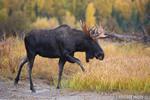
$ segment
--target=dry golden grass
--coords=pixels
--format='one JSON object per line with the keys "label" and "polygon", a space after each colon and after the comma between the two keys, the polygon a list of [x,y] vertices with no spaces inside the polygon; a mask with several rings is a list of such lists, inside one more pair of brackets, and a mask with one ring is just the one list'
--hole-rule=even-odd
{"label": "dry golden grass", "polygon": [[71,88],[75,88],[81,90],[83,89],[88,90],[112,90],[110,91],[117,90],[131,90],[132,92],[137,91],[142,91],[147,93],[150,92],[150,62],[149,64],[150,60],[149,57],[145,57],[139,58],[135,57],[135,58],[114,57],[108,57],[110,58],[106,58],[105,61],[101,62],[94,61],[87,66],[86,68],[87,72],[85,73],[80,72],[78,73],[72,78],[71,79],[68,84]]}
{"label": "dry golden grass", "polygon": [[[123,44],[100,41],[100,43],[105,53],[105,60],[101,61],[94,59],[90,60],[90,63],[86,63],[85,60],[85,54],[83,53],[75,53],[75,56],[80,59],[84,66],[86,70],[86,73],[83,73],[80,68],[77,64],[74,64],[66,63],[64,69],[62,78],[62,86],[67,87],[74,89],[81,90],[111,91],[124,91],[136,93],[150,93],[150,48],[144,48],[144,45],[135,43],[129,44],[123,43]],[[24,46],[23,40],[16,38],[10,37],[10,38],[6,40],[5,38],[0,44],[0,76],[4,76],[9,78],[14,79],[17,73],[19,65],[21,58],[25,56],[26,52]],[[44,58],[37,56],[34,63],[33,72],[33,77],[42,78],[50,80],[50,82],[54,81],[54,85],[56,85],[58,77],[58,59],[52,59]],[[26,68],[26,64],[23,68],[21,75],[22,77],[27,78],[28,76]]]}
{"label": "dry golden grass", "polygon": [[85,68],[87,72],[85,73],[79,72],[69,79],[65,85],[69,86],[71,88],[79,90],[97,90],[97,91],[101,90],[108,91],[106,90],[112,91],[116,91],[121,90],[133,93],[150,93],[150,48],[142,49],[145,47],[141,44],[127,44],[119,45],[121,44],[116,45],[116,44],[109,43],[109,45],[103,47],[104,50],[106,55],[105,59],[103,61],[99,61],[94,59],[88,64],[87,63]]}

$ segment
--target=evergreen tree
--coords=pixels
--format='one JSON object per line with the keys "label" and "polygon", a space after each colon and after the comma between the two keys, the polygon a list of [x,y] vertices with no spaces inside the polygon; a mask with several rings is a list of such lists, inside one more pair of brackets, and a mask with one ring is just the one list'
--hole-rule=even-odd
{"label": "evergreen tree", "polygon": [[146,6],[145,14],[150,15],[150,1],[149,1]]}
{"label": "evergreen tree", "polygon": [[121,26],[120,26],[123,31],[125,32],[126,30],[126,22],[124,16],[122,14],[121,19],[121,24],[120,22]]}
{"label": "evergreen tree", "polygon": [[119,28],[121,25],[121,20],[118,13],[116,15],[116,20],[118,24]]}
{"label": "evergreen tree", "polygon": [[112,18],[116,18],[116,12],[113,4],[112,9],[112,10],[111,14]]}
{"label": "evergreen tree", "polygon": [[148,21],[150,21],[150,17],[147,16],[150,16],[150,1],[149,1],[146,6],[145,15],[144,15],[146,18],[144,21],[145,24],[148,24]]}
{"label": "evergreen tree", "polygon": [[37,18],[39,14],[38,15],[38,10],[37,1],[35,4],[35,9],[34,7],[36,16]]}
{"label": "evergreen tree", "polygon": [[8,16],[12,16],[11,15],[13,11],[12,8],[10,8],[8,14]]}
{"label": "evergreen tree", "polygon": [[131,21],[136,21],[136,14],[134,9],[133,8],[131,15],[131,19],[130,17]]}
{"label": "evergreen tree", "polygon": [[141,22],[140,18],[141,16],[139,11],[138,10],[136,21],[137,24],[140,24]]}

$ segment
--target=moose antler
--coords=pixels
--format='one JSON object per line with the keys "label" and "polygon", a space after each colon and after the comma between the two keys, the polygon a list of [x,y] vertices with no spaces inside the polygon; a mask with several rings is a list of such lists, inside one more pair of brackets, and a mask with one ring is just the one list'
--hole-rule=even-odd
{"label": "moose antler", "polygon": [[[114,33],[114,29],[113,32],[107,35],[105,35],[105,30],[107,27],[104,28],[104,30],[101,24],[101,21],[100,24],[99,28],[98,26],[95,22],[95,26],[91,27],[92,28],[87,29],[86,25],[83,21],[83,24],[81,20],[80,21],[81,27],[84,33],[88,36],[93,39],[95,36],[98,40],[98,38],[106,38]],[[90,31],[95,27],[96,25],[96,29],[98,33],[99,34],[93,35],[91,35]]]}
{"label": "moose antler", "polygon": [[99,29],[96,23],[95,23],[97,30],[97,31],[99,35],[97,38],[106,38],[114,33],[114,29],[113,32],[109,33],[111,34],[105,35],[105,31],[107,27],[106,26],[103,30],[103,26],[102,26],[100,21],[100,25]]}
{"label": "moose antler", "polygon": [[90,27],[92,28],[87,29],[85,22],[82,23],[81,19],[80,21],[81,27],[84,33],[88,36],[93,39],[93,38],[99,36],[97,35],[92,36],[94,35],[91,35],[90,31],[96,26]]}

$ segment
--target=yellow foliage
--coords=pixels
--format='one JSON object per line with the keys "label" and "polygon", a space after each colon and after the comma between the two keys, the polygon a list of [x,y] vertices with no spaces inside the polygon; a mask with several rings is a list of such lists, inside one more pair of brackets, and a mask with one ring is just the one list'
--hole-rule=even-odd
{"label": "yellow foliage", "polygon": [[130,19],[132,10],[131,1],[132,0],[116,0],[115,5],[114,3],[115,10],[121,15],[119,16],[123,15],[126,19]]}
{"label": "yellow foliage", "polygon": [[28,0],[23,4],[25,4],[23,10],[24,8],[24,12],[27,16],[28,17],[30,18],[32,15],[33,12],[34,14],[34,7],[35,9],[34,4],[35,6],[36,2],[35,0]]}
{"label": "yellow foliage", "polygon": [[52,18],[48,19],[47,17],[43,18],[40,18],[38,17],[35,22],[34,21],[32,25],[30,25],[34,28],[39,29],[51,29],[56,27],[59,26],[59,23],[57,19],[56,18]]}
{"label": "yellow foliage", "polygon": [[94,26],[95,19],[96,19],[94,15],[95,14],[95,10],[94,5],[93,3],[89,3],[86,10],[86,22],[87,26],[91,26],[90,27]]}
{"label": "yellow foliage", "polygon": [[38,11],[41,11],[42,7],[43,8],[45,1],[46,0],[37,0]]}
{"label": "yellow foliage", "polygon": [[116,0],[95,0],[94,3],[95,7],[97,11],[97,15],[96,13],[98,19],[103,20],[104,20],[111,16],[112,8],[113,2]]}
{"label": "yellow foliage", "polygon": [[66,15],[63,21],[63,24],[66,24],[70,26],[70,27],[74,27],[75,25],[75,17],[71,15],[69,11],[66,11]]}
{"label": "yellow foliage", "polygon": [[138,10],[143,18],[141,19],[144,19],[144,17],[143,17],[145,12],[146,6],[146,4],[150,1],[148,0],[134,0],[132,3],[133,8],[134,8],[137,14]]}
{"label": "yellow foliage", "polygon": [[0,22],[6,20],[8,16],[7,13],[7,9],[6,8],[2,8],[1,10],[0,8]]}
{"label": "yellow foliage", "polygon": [[57,18],[53,18],[55,17],[49,19],[50,28],[52,29],[55,28],[59,26],[59,22],[58,22]]}
{"label": "yellow foliage", "polygon": [[122,14],[126,19],[130,19],[132,10],[134,9],[136,13],[139,11],[142,17],[143,16],[144,16],[146,4],[147,4],[149,0],[133,0],[135,1],[127,0],[116,0],[114,4],[115,10],[120,13],[120,17]]}
{"label": "yellow foliage", "polygon": [[49,15],[53,15],[54,11],[53,4],[54,6],[54,1],[52,0],[45,0],[45,2],[41,11],[42,15],[43,14],[47,13]]}
{"label": "yellow foliage", "polygon": [[54,6],[53,4],[54,8],[54,16],[60,16],[61,17],[65,15],[65,11],[63,7],[64,1],[65,0],[58,0],[60,1],[54,0]]}

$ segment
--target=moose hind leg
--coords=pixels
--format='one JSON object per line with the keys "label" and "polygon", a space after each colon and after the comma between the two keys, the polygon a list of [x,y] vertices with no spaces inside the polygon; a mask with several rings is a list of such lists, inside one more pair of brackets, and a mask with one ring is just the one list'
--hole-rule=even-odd
{"label": "moose hind leg", "polygon": [[15,79],[14,84],[15,85],[19,84],[18,83],[20,74],[23,66],[28,60],[27,61],[27,56],[28,55],[24,56],[21,60],[19,68],[18,73]]}
{"label": "moose hind leg", "polygon": [[29,59],[28,57],[28,61],[27,68],[29,76],[30,86],[30,90],[32,90],[32,92],[36,92],[35,91],[32,80],[32,70],[34,62],[34,59],[35,57]]}

